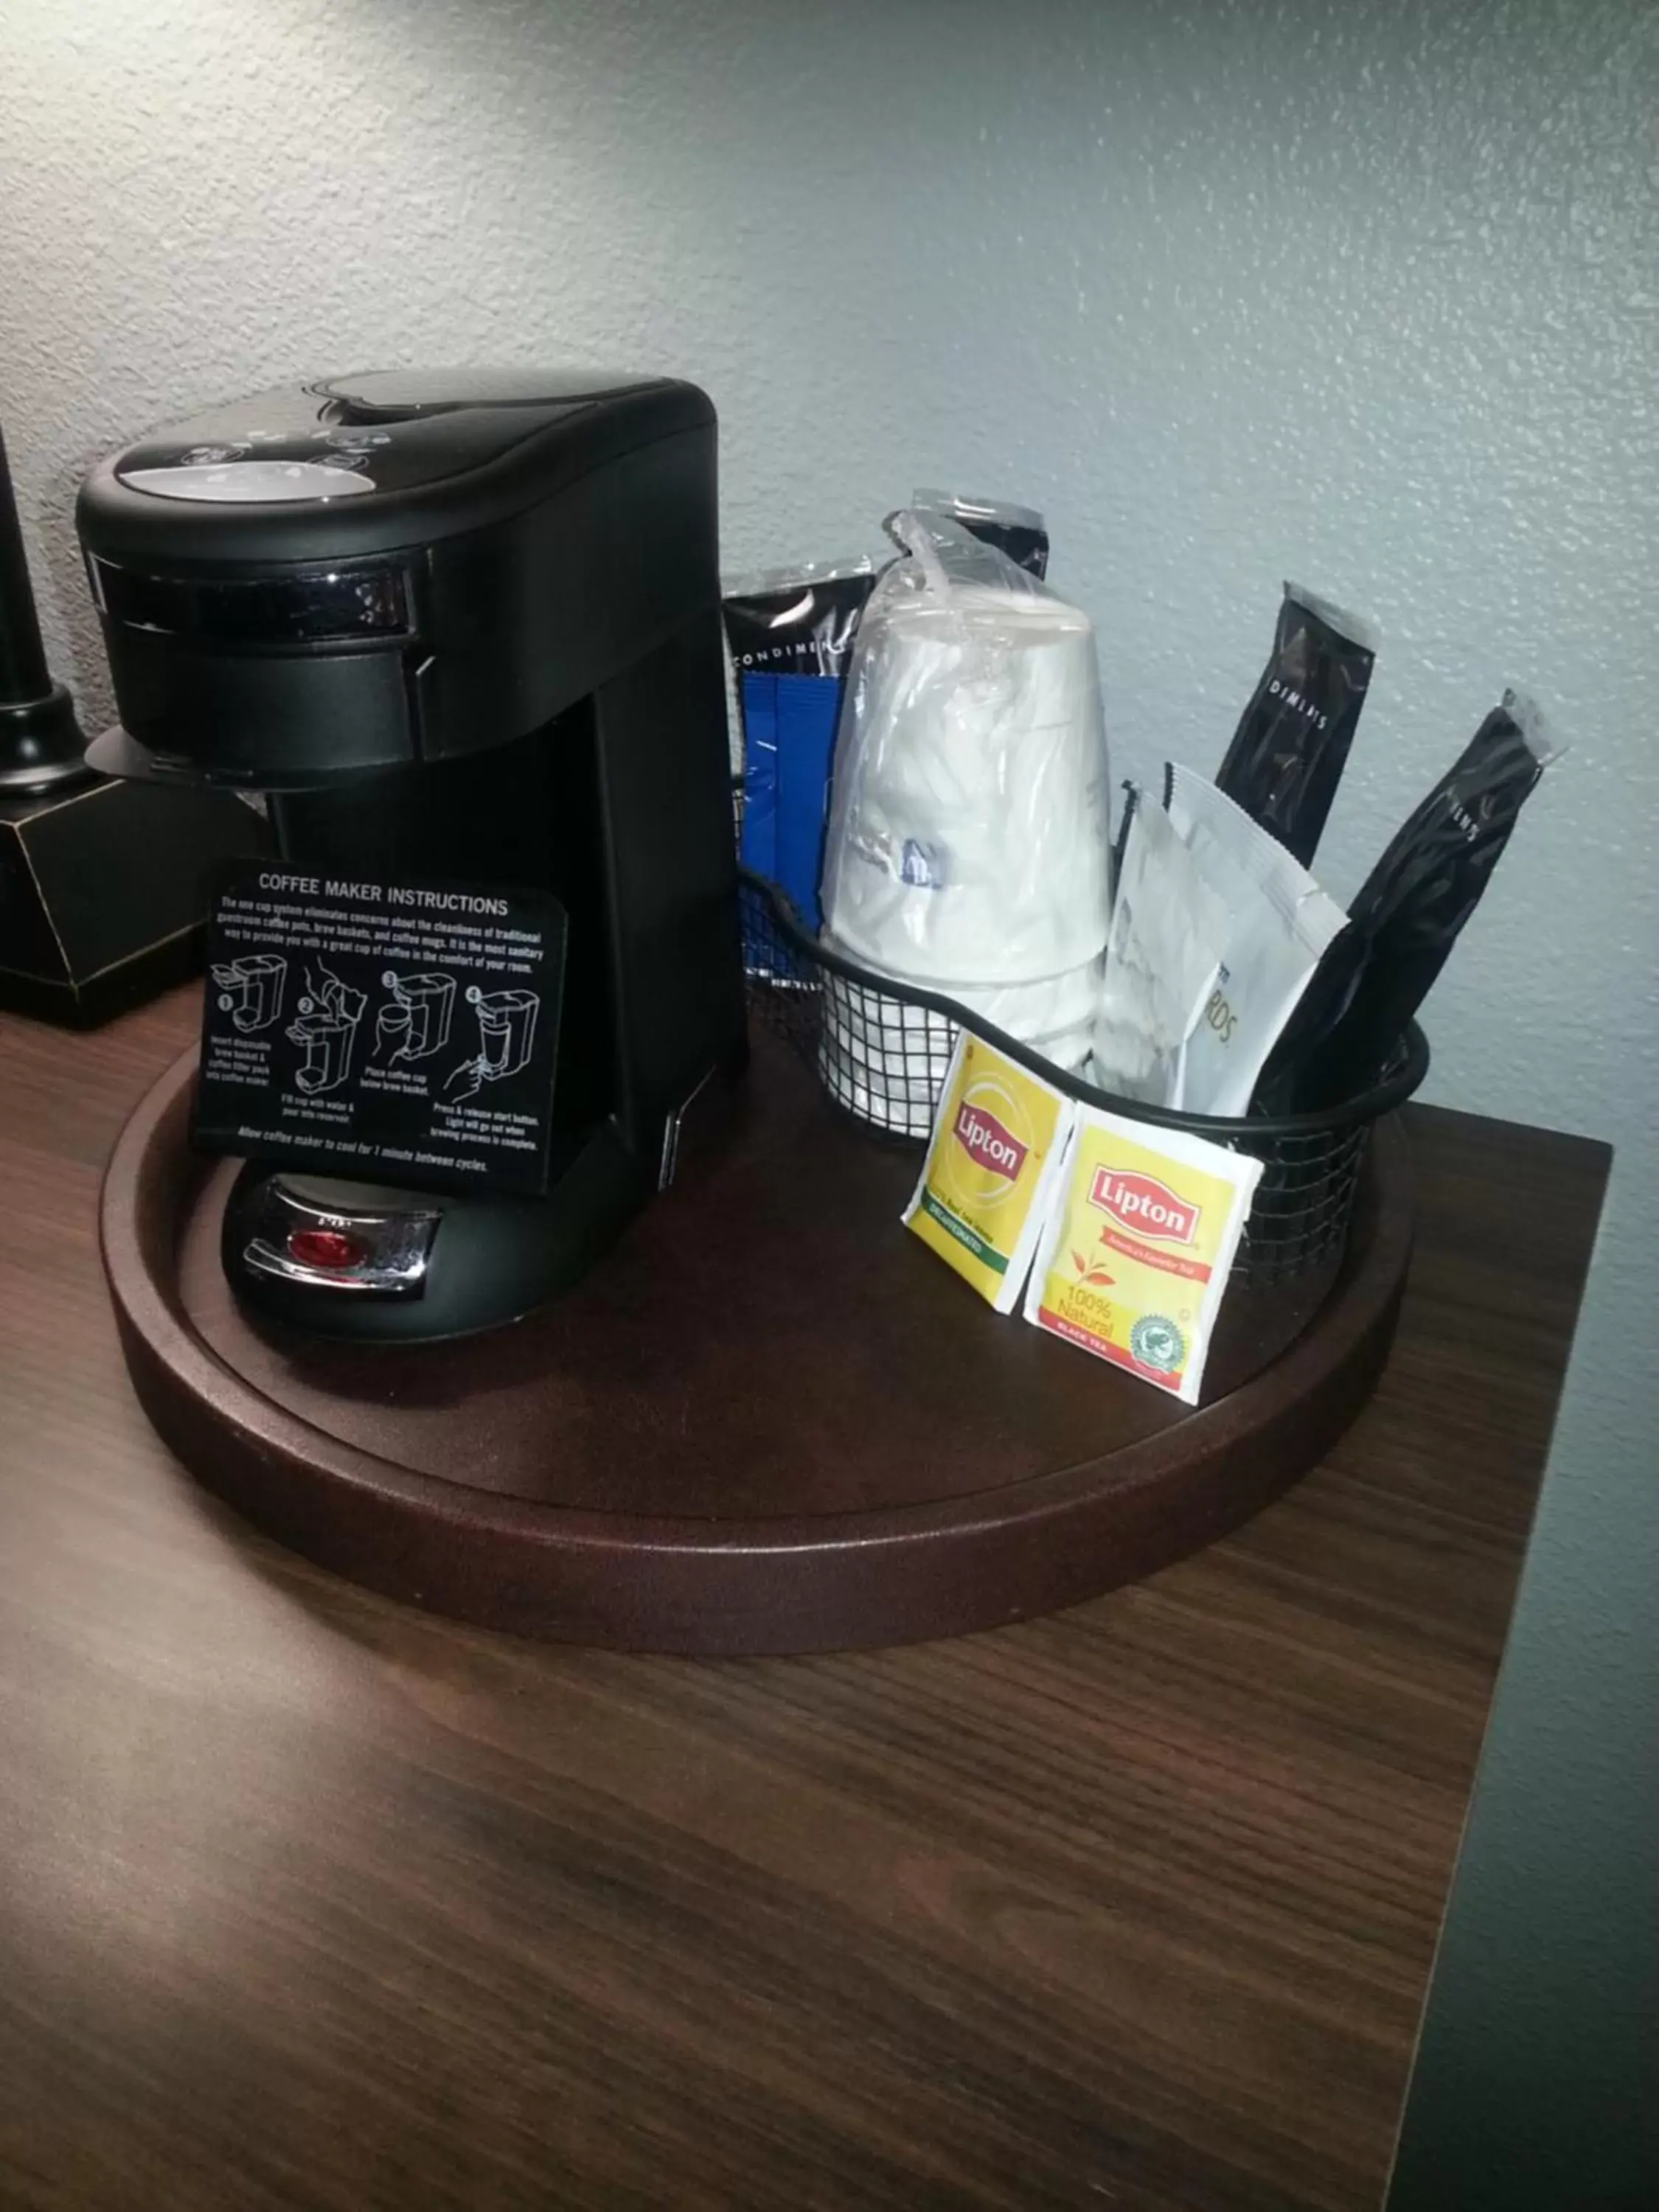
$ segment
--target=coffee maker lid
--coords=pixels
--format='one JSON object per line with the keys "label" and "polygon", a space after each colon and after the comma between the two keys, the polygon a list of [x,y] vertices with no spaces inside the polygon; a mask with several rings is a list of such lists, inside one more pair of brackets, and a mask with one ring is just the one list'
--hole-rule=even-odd
{"label": "coffee maker lid", "polygon": [[531,504],[616,453],[714,418],[705,394],[677,380],[567,368],[550,369],[378,370],[283,386],[211,409],[151,433],[94,470],[82,498],[82,529],[89,550],[188,558],[289,558],[398,544],[475,527],[514,507]]}
{"label": "coffee maker lid", "polygon": [[592,402],[622,392],[641,388],[662,380],[568,366],[551,370],[471,368],[460,370],[397,370],[364,373],[320,381],[310,388],[337,404],[354,422],[406,420],[470,407],[540,407]]}
{"label": "coffee maker lid", "polygon": [[570,415],[648,389],[663,380],[580,370],[468,370],[374,372],[266,392],[155,431],[116,459],[115,475],[125,487],[157,497],[219,504],[288,504],[407,490],[477,468]]}
{"label": "coffee maker lid", "polygon": [[375,490],[374,482],[349,466],[301,458],[248,457],[209,449],[210,458],[196,460],[170,459],[146,465],[129,465],[118,471],[119,481],[131,489],[161,498],[222,504],[282,504],[361,495]]}

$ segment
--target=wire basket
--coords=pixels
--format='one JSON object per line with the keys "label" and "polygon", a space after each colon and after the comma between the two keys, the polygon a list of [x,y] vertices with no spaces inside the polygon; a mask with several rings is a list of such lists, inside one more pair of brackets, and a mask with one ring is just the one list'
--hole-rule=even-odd
{"label": "wire basket", "polygon": [[859,966],[813,938],[775,887],[740,868],[739,896],[747,994],[756,1016],[798,1048],[816,1069],[832,1106],[884,1141],[919,1147],[928,1137],[958,1032],[964,1025],[996,1049],[1077,1100],[1158,1127],[1180,1130],[1259,1158],[1264,1168],[1231,1273],[1231,1283],[1257,1289],[1289,1284],[1334,1262],[1345,1245],[1371,1126],[1413,1095],[1428,1071],[1428,1043],[1415,1022],[1410,1025],[1383,1079],[1361,1096],[1316,1115],[1243,1120],[1191,1114],[1120,1098],[1054,1066],[954,1000],[902,986]]}

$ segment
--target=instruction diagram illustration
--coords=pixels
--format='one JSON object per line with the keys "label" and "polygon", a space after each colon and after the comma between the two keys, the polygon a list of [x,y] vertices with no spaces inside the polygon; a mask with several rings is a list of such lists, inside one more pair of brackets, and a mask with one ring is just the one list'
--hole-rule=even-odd
{"label": "instruction diagram illustration", "polygon": [[310,1096],[335,1091],[345,1083],[350,1073],[353,1048],[368,1003],[366,994],[352,989],[320,961],[314,969],[307,963],[305,994],[299,1001],[299,1015],[284,1033],[289,1040],[306,1048],[306,1059],[295,1078],[298,1089]]}
{"label": "instruction diagram illustration", "polygon": [[486,994],[471,985],[465,994],[477,1018],[480,1037],[480,1052],[453,1071],[445,1086],[458,1102],[474,1096],[483,1084],[499,1081],[516,1073],[528,1063],[532,1054],[540,1000],[538,994],[521,989],[505,989]]}
{"label": "instruction diagram illustration", "polygon": [[234,1029],[246,1036],[270,1027],[281,1016],[288,969],[287,959],[276,955],[251,954],[211,966],[210,981],[217,994],[217,1010],[228,1014]]}
{"label": "instruction diagram illustration", "polygon": [[388,968],[380,977],[382,987],[392,995],[378,1008],[374,1052],[387,1063],[408,1062],[423,1059],[446,1047],[450,1040],[456,988],[453,977],[439,970],[400,976]]}

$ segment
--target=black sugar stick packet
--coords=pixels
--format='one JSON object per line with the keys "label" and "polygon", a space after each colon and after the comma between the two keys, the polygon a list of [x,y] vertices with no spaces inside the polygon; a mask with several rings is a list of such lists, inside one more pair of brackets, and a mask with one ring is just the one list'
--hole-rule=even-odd
{"label": "black sugar stick packet", "polygon": [[1460,758],[1398,831],[1350,907],[1350,925],[1334,939],[1267,1064],[1257,1090],[1254,1110],[1272,1113],[1317,1111],[1359,1095],[1382,1077],[1407,1025],[1431,988],[1508,842],[1522,807],[1549,762],[1559,756],[1533,702],[1510,690],[1482,724]]}
{"label": "black sugar stick packet", "polygon": [[1280,841],[1304,866],[1310,865],[1334,797],[1363,707],[1379,641],[1373,626],[1297,585],[1286,583],[1271,656],[1214,780],[1218,788]]}

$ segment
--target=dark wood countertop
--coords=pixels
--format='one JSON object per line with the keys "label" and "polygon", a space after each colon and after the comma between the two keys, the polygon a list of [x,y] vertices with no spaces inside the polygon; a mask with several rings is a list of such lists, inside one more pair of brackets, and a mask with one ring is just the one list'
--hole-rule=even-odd
{"label": "dark wood countertop", "polygon": [[1594,1234],[1607,1153],[1589,1142],[1425,1108],[1409,1114],[1421,1190],[1418,1250],[1394,1358],[1376,1399],[1328,1463],[1236,1536],[1139,1585],[1049,1620],[943,1644],[813,1660],[689,1662],[540,1647],[443,1622],[364,1594],[254,1537],[196,1488],[151,1434],[129,1391],[98,1267],[94,1208],[100,1165],[130,1106],[191,1034],[188,993],[88,1037],[0,1018],[0,2198],[9,2206],[417,2212],[430,2207],[805,2208],[1371,2208],[1380,2203],[1419,2014]]}

